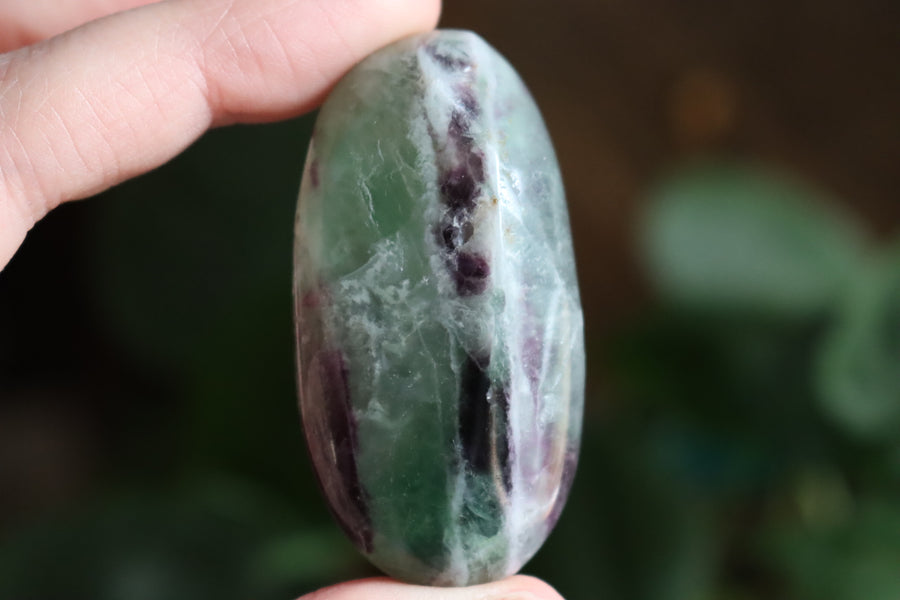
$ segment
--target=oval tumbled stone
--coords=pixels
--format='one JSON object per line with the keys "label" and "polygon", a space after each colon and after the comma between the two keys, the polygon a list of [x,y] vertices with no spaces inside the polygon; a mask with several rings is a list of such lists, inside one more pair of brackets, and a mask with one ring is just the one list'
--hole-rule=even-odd
{"label": "oval tumbled stone", "polygon": [[476,34],[462,31],[438,31],[402,40],[368,57],[341,80],[320,111],[308,153],[295,225],[295,299],[301,412],[311,457],[326,499],[345,532],[371,561],[388,574],[410,582],[437,585],[471,585],[513,575],[536,552],[558,519],[574,474],[581,428],[584,387],[583,326],[566,205],[555,155],[538,110],[514,69]]}

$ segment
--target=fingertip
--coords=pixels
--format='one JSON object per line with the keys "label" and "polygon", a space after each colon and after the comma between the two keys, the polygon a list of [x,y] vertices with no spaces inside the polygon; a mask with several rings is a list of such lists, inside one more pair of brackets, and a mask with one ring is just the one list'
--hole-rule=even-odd
{"label": "fingertip", "polygon": [[[204,11],[205,18],[193,22],[193,37],[202,40],[201,57],[216,125],[244,122],[268,121],[291,117],[311,109],[321,103],[332,86],[357,63],[373,52],[399,39],[432,29],[438,22],[441,5],[439,0],[269,0],[258,2],[244,0],[231,3],[226,19],[214,5]],[[259,89],[266,89],[265,95],[260,96]]]}
{"label": "fingertip", "polygon": [[440,17],[442,6],[441,0],[380,0],[395,14],[401,14],[405,13],[413,15],[409,22],[412,26],[409,34],[430,30],[436,27]]}
{"label": "fingertip", "polygon": [[297,600],[487,600],[564,600],[553,587],[538,578],[528,576],[518,575],[500,581],[468,587],[458,588],[421,586],[403,583],[384,577],[350,581],[325,588],[304,596]]}
{"label": "fingertip", "polygon": [[350,0],[342,3],[335,2],[329,5],[330,9],[335,11],[335,17],[346,25],[348,21],[356,20],[359,26],[346,28],[354,36],[347,45],[358,51],[359,55],[353,58],[357,61],[380,48],[405,37],[432,30],[437,26],[441,11],[441,0]]}
{"label": "fingertip", "polygon": [[[542,580],[532,576],[524,575],[514,575],[503,582],[510,586],[510,591],[514,594],[519,594],[523,600],[532,598],[535,600],[563,600],[563,598],[551,585]],[[513,595],[507,600],[518,600],[517,596]]]}
{"label": "fingertip", "polygon": [[373,2],[369,0],[358,0],[368,8],[375,8],[381,12],[392,15],[394,19],[402,19],[403,24],[408,28],[407,34],[427,31],[436,27],[440,16],[441,0],[377,0]]}

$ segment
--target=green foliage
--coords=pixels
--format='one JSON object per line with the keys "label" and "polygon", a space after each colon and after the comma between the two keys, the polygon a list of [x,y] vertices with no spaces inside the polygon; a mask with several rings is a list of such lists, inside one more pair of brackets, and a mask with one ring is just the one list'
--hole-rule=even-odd
{"label": "green foliage", "polygon": [[760,169],[712,163],[694,166],[665,180],[653,193],[644,224],[642,246],[650,278],[663,299],[656,317],[626,331],[616,355],[619,373],[652,430],[646,437],[672,471],[714,501],[708,514],[718,525],[720,580],[705,592],[712,597],[779,597],[803,599],[897,598],[900,594],[900,479],[896,456],[900,435],[900,268],[897,248],[867,250],[857,229],[810,190]]}
{"label": "green foliage", "polygon": [[875,257],[860,273],[857,284],[849,289],[839,305],[835,325],[822,346],[819,359],[818,380],[822,408],[835,422],[849,433],[864,438],[877,437],[887,439],[896,439],[900,426],[900,306],[900,250],[895,248]]}
{"label": "green foliage", "polygon": [[895,501],[862,498],[852,514],[837,522],[824,525],[811,524],[798,519],[771,525],[768,539],[770,559],[795,588],[796,598],[815,600],[894,600],[900,596],[900,512]]}
{"label": "green foliage", "polygon": [[843,218],[826,210],[815,192],[796,182],[744,166],[729,164],[705,164],[677,172],[654,191],[646,218],[643,239],[648,268],[663,294],[675,302],[723,310],[742,309],[779,315],[798,316],[827,308],[858,265],[860,250],[859,233]]}

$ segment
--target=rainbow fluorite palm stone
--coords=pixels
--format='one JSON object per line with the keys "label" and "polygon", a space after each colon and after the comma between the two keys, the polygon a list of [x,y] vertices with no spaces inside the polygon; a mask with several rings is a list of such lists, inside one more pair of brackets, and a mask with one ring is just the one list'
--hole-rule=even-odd
{"label": "rainbow fluorite palm stone", "polygon": [[344,531],[376,567],[401,580],[434,585],[472,585],[513,575],[537,551],[559,517],[575,471],[581,429],[584,388],[583,325],[565,197],[552,145],[534,101],[511,66],[476,34],[462,31],[438,31],[402,40],[368,57],[339,82],[318,116],[305,168],[295,227],[295,296],[301,412],[311,457],[326,499]]}

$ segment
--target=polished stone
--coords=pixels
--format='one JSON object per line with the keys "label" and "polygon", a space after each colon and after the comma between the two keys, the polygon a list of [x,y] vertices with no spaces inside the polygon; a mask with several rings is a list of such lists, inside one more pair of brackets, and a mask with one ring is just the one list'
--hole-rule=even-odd
{"label": "polished stone", "polygon": [[400,580],[437,585],[472,585],[514,574],[539,548],[560,515],[575,469],[581,428],[584,379],[583,327],[565,197],[552,145],[534,101],[511,66],[475,33],[440,31],[402,40],[365,59],[338,84],[318,115],[303,178],[295,228],[295,296],[301,412],[310,453],[325,496],[344,531],[375,565]]}

